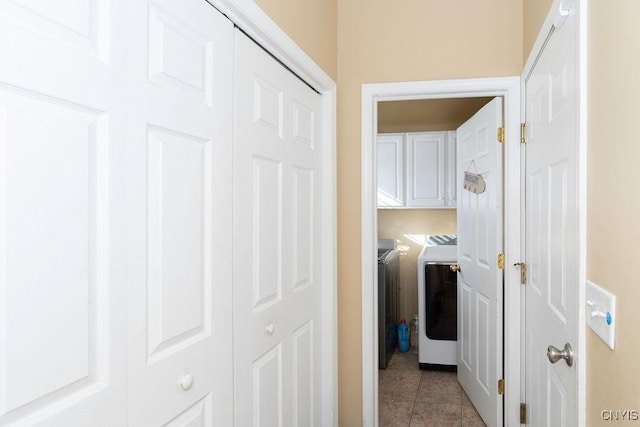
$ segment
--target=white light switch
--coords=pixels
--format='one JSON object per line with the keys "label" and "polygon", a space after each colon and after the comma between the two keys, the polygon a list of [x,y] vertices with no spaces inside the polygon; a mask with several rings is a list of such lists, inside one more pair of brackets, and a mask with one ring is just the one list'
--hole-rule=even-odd
{"label": "white light switch", "polygon": [[612,349],[614,349],[616,316],[616,296],[590,281],[587,281],[586,292],[586,317],[587,325]]}

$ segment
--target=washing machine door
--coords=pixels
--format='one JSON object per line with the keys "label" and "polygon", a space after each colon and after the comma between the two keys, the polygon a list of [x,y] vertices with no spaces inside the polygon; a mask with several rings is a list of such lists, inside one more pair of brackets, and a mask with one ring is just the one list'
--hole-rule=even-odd
{"label": "washing machine door", "polygon": [[448,340],[455,341],[457,338],[457,274],[449,269],[452,263],[434,263],[425,264],[425,332],[428,338],[432,340]]}

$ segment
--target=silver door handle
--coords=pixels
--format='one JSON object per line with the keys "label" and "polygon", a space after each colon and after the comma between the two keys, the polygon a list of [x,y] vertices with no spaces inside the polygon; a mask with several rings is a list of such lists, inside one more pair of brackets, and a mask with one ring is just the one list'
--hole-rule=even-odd
{"label": "silver door handle", "polygon": [[562,351],[555,347],[551,345],[548,348],[547,352],[547,356],[550,362],[555,363],[561,359],[564,359],[570,368],[573,364],[573,353],[572,348],[569,343],[566,343]]}
{"label": "silver door handle", "polygon": [[460,265],[458,264],[450,264],[449,269],[453,272],[460,272],[461,270]]}

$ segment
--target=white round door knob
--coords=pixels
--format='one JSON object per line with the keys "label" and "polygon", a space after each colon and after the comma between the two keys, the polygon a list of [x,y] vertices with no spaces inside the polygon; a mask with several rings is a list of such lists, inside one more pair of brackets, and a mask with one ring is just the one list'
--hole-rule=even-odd
{"label": "white round door knob", "polygon": [[275,327],[273,323],[269,323],[265,328],[266,333],[270,335],[272,335],[274,333]]}
{"label": "white round door knob", "polygon": [[188,373],[184,375],[178,380],[178,384],[184,391],[188,390],[192,387],[193,383],[193,375],[190,373]]}

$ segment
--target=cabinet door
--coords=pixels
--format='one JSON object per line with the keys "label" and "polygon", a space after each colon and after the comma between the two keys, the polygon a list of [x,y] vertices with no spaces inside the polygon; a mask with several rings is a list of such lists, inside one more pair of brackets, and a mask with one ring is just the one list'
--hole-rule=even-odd
{"label": "cabinet door", "polygon": [[377,137],[377,203],[378,207],[400,207],[404,205],[404,153],[403,134],[384,134]]}
{"label": "cabinet door", "polygon": [[445,161],[445,142],[446,132],[426,132],[424,133],[411,133],[407,134],[406,156],[407,160],[407,207],[445,207],[445,175],[444,171]]}
{"label": "cabinet door", "polygon": [[456,142],[457,138],[455,130],[447,132],[446,149],[446,191],[446,207],[456,207],[457,201],[456,170]]}

